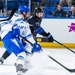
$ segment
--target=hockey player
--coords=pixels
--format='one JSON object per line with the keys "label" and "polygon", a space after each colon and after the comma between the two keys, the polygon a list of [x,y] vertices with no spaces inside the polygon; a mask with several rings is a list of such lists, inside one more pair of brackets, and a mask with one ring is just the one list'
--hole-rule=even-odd
{"label": "hockey player", "polygon": [[[1,27],[2,26],[5,24],[7,24],[11,22],[12,23],[13,23],[18,19],[20,18],[19,14],[15,13],[14,14],[12,18],[10,18],[12,19],[6,22],[1,23]],[[0,59],[0,64],[3,64],[5,59],[10,56],[11,52],[10,52],[6,50]],[[30,49],[31,51],[31,47],[28,45],[26,45],[27,50],[29,47]],[[19,9],[22,10],[24,9]],[[26,10],[28,11],[27,8]],[[24,42],[23,44],[25,44]]]}
{"label": "hockey player", "polygon": [[[41,26],[41,23],[43,15],[43,10],[41,8],[37,7],[36,9],[35,7],[34,14],[33,16],[30,16],[29,20],[28,18],[28,22],[30,25],[31,32],[33,35],[35,39],[38,33],[39,34],[43,36],[47,37],[50,42],[53,42],[53,38],[51,34],[46,32]],[[1,64],[3,64],[4,60],[11,54],[6,51],[0,59]]]}
{"label": "hockey player", "polygon": [[[2,28],[2,26],[11,22],[12,22],[12,24],[18,19],[21,17],[16,13],[14,13],[13,18],[12,16],[11,20],[4,22],[3,21],[0,25],[1,25]],[[6,50],[0,59],[0,64],[3,64],[4,60],[12,53]]]}
{"label": "hockey player", "polygon": [[1,38],[3,42],[5,49],[6,47],[7,52],[11,53],[12,52],[17,56],[16,69],[17,72],[21,71],[22,72],[26,71],[25,70],[24,65],[25,67],[25,55],[29,53],[24,47],[23,45],[18,38],[20,35],[27,39],[34,44],[33,48],[32,49],[33,52],[37,52],[41,51],[41,46],[34,41],[33,37],[29,28],[29,26],[27,22],[28,21],[25,21],[28,16],[28,12],[29,10],[27,6],[21,5],[18,10],[20,18],[16,20],[14,24],[13,25],[11,21],[5,22],[7,23],[3,25],[1,29],[2,33],[1,31]]}
{"label": "hockey player", "polygon": [[48,32],[48,33],[41,27],[41,23],[43,15],[43,11],[40,7],[36,7],[38,8],[35,8],[33,16],[31,16],[28,20],[29,25],[30,23],[30,28],[32,33],[35,39],[38,33],[39,34],[45,37],[47,37],[50,42],[53,42],[53,38],[51,34]]}

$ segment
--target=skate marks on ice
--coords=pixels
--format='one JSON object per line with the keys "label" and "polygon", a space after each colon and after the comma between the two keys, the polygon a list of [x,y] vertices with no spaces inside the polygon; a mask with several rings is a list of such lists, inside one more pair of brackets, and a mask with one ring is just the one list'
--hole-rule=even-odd
{"label": "skate marks on ice", "polygon": [[[48,56],[42,53],[41,55],[40,53],[40,55],[36,53],[36,54],[33,55],[31,63],[32,61],[34,68],[31,69],[27,71],[25,75],[75,75],[75,73],[71,73],[66,70],[61,66],[49,58],[48,57]],[[74,62],[75,55],[74,55],[71,53],[64,50],[60,50],[56,51],[58,50],[52,50],[54,51],[51,50],[53,52],[49,52],[50,51],[49,49],[48,53],[49,56],[50,53],[52,57],[53,57],[67,67],[71,69],[74,68],[75,68],[75,64],[74,66],[75,60]],[[45,53],[47,54],[47,52]]]}
{"label": "skate marks on ice", "polygon": [[[26,72],[25,75],[67,75],[69,72],[63,71],[63,69],[56,63],[51,60],[47,55],[48,54],[42,53],[38,54],[40,53],[36,53],[32,56],[31,60],[31,64],[34,66]],[[61,74],[61,73],[62,73],[63,74]]]}
{"label": "skate marks on ice", "polygon": [[[16,72],[16,70],[14,64],[16,60],[16,56],[12,53],[4,62],[1,66],[0,64],[0,75],[17,75]],[[5,48],[4,47],[0,47],[0,58],[5,51]]]}
{"label": "skate marks on ice", "polygon": [[[46,54],[44,53],[39,53],[41,54],[37,53],[36,53],[30,58],[32,67],[23,75],[75,75],[75,73],[71,73],[62,68],[61,66],[49,58],[48,59],[47,53],[48,51],[49,52],[48,55],[49,54],[57,60],[63,64],[65,64],[66,63],[66,68],[68,66],[70,66],[68,65],[70,64],[72,63],[72,64],[75,64],[75,62],[74,60],[74,63],[73,62],[69,62],[71,63],[67,64],[69,63],[67,63],[65,61],[64,57],[65,58],[65,54],[68,56],[72,56],[70,57],[69,58],[67,56],[66,59],[68,58],[69,59],[67,60],[71,60],[73,55],[70,53],[66,54],[65,49],[64,51],[61,51],[60,49],[60,52],[58,52],[59,50],[52,49],[53,50],[45,49],[47,50],[43,49],[46,50],[43,52],[46,52]],[[0,65],[0,75],[17,75],[15,67],[15,66],[12,64],[16,61],[14,60],[12,62],[11,57],[14,59],[15,59],[15,57],[16,56],[12,55],[5,61],[4,65]],[[65,53],[64,55],[61,54]]]}
{"label": "skate marks on ice", "polygon": [[0,75],[16,75],[16,71],[15,66],[6,64],[2,64],[4,65],[0,65]]}

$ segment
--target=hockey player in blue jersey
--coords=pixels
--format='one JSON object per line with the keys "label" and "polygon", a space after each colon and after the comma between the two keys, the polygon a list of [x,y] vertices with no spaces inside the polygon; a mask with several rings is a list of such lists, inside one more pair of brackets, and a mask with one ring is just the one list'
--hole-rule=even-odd
{"label": "hockey player in blue jersey", "polygon": [[[9,21],[3,22],[0,24],[1,26],[2,28],[2,26],[11,22],[13,24],[16,20],[20,18],[20,16],[16,13],[15,12],[13,16]],[[6,50],[0,59],[0,64],[3,64],[4,61],[11,53]]]}
{"label": "hockey player in blue jersey", "polygon": [[41,46],[34,41],[36,40],[34,40],[30,30],[29,27],[28,23],[26,22],[28,21],[25,21],[28,16],[28,14],[29,8],[27,6],[21,5],[18,10],[20,17],[20,18],[16,20],[14,24],[13,25],[12,21],[5,22],[7,23],[3,25],[1,29],[2,33],[1,31],[1,38],[3,42],[4,46],[10,54],[12,52],[17,56],[17,60],[16,65],[17,63],[16,68],[17,73],[19,71],[23,72],[25,69],[24,70],[25,62],[25,55],[29,53],[32,53],[30,52],[29,52],[25,49],[23,45],[18,38],[20,35],[27,39],[34,44],[32,51],[34,52],[38,52],[41,51]]}
{"label": "hockey player in blue jersey", "polygon": [[[43,10],[41,8],[37,7],[34,11],[33,17],[32,15],[28,20],[29,25],[30,23],[30,28],[32,33],[34,37],[35,38],[37,34],[39,34],[47,38],[49,38],[47,39],[51,42],[53,42],[53,36],[51,34],[46,32],[41,26],[41,20],[43,16]],[[0,62],[3,63],[4,61],[10,54],[6,51],[0,59]]]}
{"label": "hockey player in blue jersey", "polygon": [[[15,21],[20,18],[20,15],[16,13],[15,12],[13,16],[9,21],[3,22],[1,24],[0,23],[1,27],[6,24],[9,24],[11,22],[13,25]],[[0,64],[3,64],[4,60],[11,54],[10,52],[6,50],[0,59]],[[7,28],[7,27],[6,26],[6,28]]]}
{"label": "hockey player in blue jersey", "polygon": [[[14,13],[13,18],[12,16],[11,20],[1,23],[1,26],[5,25],[10,23],[10,21],[13,25],[14,23],[17,19],[21,18],[19,14],[18,13]],[[11,52],[6,50],[0,59],[0,64],[3,64],[4,60],[9,56],[10,56]],[[31,52],[31,47],[28,43],[26,44],[22,42],[24,46],[25,45],[26,45],[26,49],[30,50]],[[24,12],[23,11],[22,7],[20,7],[19,11],[18,9],[19,13],[20,13]],[[26,7],[26,11],[28,12],[29,10],[28,8],[28,11]],[[6,26],[4,26],[4,27],[5,27]],[[7,29],[7,26],[6,27]],[[27,46],[27,44],[28,44],[28,45]]]}

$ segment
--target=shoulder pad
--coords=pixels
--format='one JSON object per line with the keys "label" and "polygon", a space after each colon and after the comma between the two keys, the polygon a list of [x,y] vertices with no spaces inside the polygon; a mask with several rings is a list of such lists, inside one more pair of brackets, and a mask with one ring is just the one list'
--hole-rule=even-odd
{"label": "shoulder pad", "polygon": [[15,20],[15,22],[18,21],[24,20],[22,18],[18,18],[20,19]]}

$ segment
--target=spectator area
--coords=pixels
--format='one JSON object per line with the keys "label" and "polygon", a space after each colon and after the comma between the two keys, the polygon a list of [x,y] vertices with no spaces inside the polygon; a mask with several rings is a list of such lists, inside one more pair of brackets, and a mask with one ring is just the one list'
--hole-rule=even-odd
{"label": "spectator area", "polygon": [[[57,5],[58,5],[60,0],[49,0],[49,2],[46,6],[44,12],[44,18],[51,18],[55,16],[51,15],[56,11],[57,7]],[[17,0],[8,0],[7,3],[7,13],[8,17],[10,13],[9,11],[11,11],[14,7]],[[62,7],[64,11],[68,12],[71,11],[71,7],[65,6]],[[22,0],[22,4],[28,5],[30,3],[28,1],[30,0]],[[5,0],[4,1],[4,8],[6,8],[6,5]],[[32,0],[37,2],[41,1],[42,0]],[[18,4],[19,6],[19,1]],[[40,2],[40,3],[41,3],[42,2]],[[8,15],[8,13],[9,13],[9,14]]]}
{"label": "spectator area", "polygon": [[57,4],[58,4],[60,0],[49,0],[49,5],[53,6],[57,6]]}
{"label": "spectator area", "polygon": [[[16,1],[18,0],[9,0],[7,1],[7,10],[12,10],[14,7],[16,2],[17,2],[19,6],[19,2]],[[28,5],[28,0],[22,0],[22,2],[20,3],[27,5]],[[4,3],[5,4],[5,0]],[[6,6],[6,5],[3,5],[5,6]]]}
{"label": "spectator area", "polygon": [[[52,14],[56,11],[57,7],[55,6],[51,6],[47,5],[45,8],[44,13],[44,17],[46,18],[49,17],[47,18],[51,17],[54,17]],[[69,13],[71,11],[71,7],[65,6],[63,6],[62,9],[67,13]]]}

